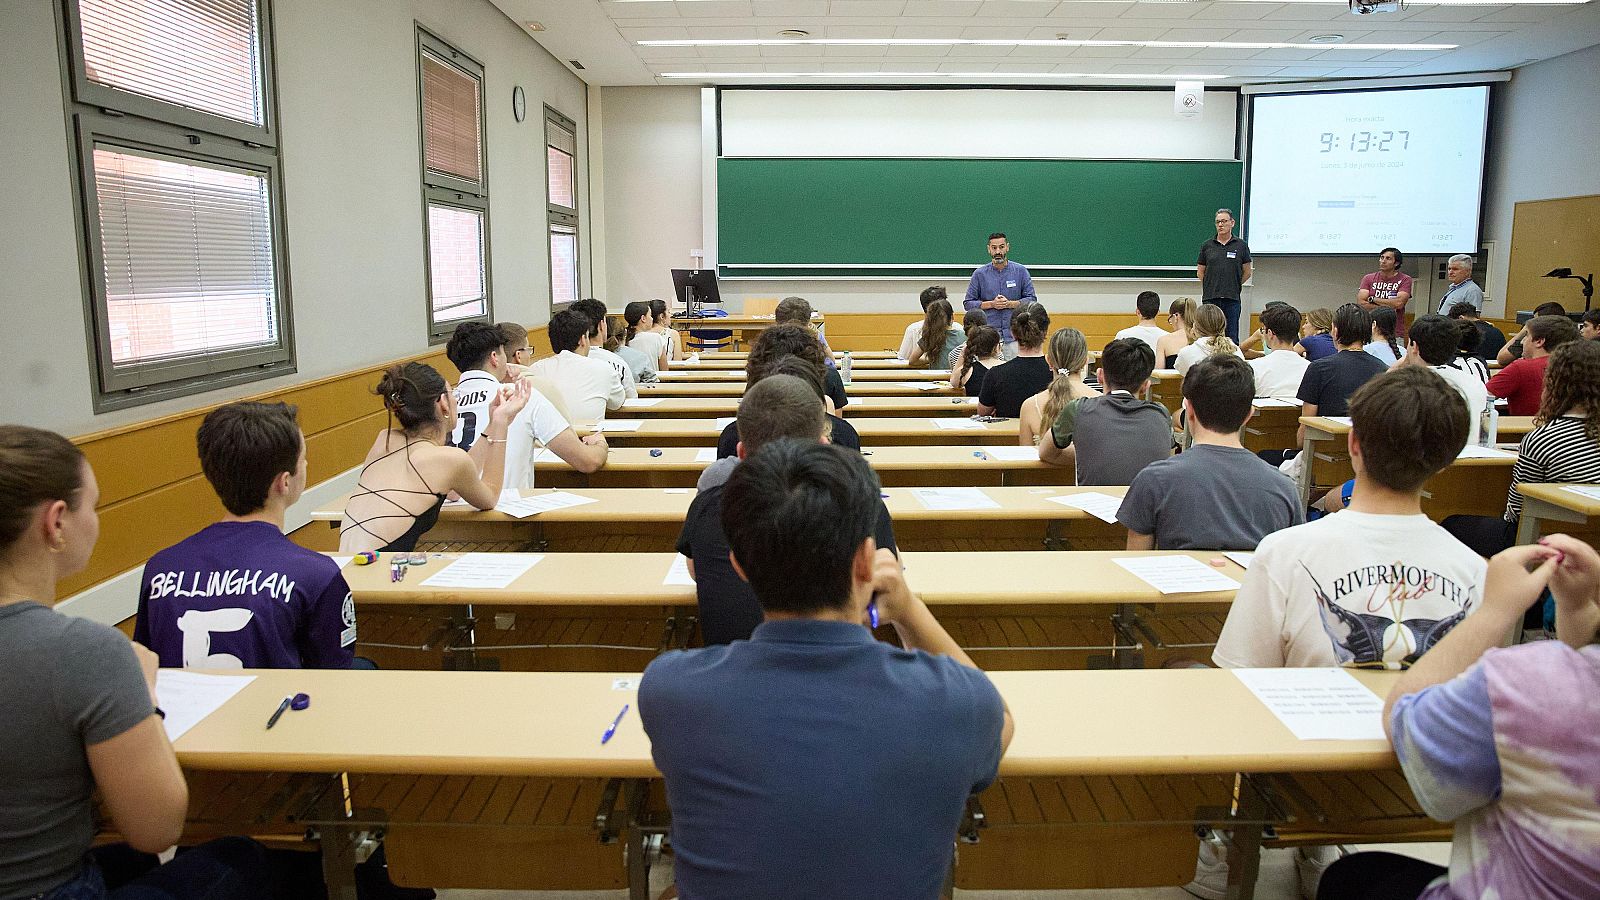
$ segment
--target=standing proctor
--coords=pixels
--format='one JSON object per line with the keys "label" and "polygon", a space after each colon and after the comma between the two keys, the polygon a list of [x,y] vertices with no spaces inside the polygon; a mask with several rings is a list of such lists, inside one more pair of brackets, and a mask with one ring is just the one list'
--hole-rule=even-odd
{"label": "standing proctor", "polygon": [[966,310],[983,309],[988,324],[1000,333],[1002,354],[1008,360],[1016,355],[1018,346],[1011,330],[1012,311],[1025,304],[1037,301],[1033,284],[1025,267],[1008,261],[1009,245],[1005,233],[995,232],[988,237],[988,251],[992,262],[974,271],[966,292],[964,306]]}
{"label": "standing proctor", "polygon": [[1481,314],[1485,298],[1482,289],[1471,278],[1476,260],[1471,255],[1459,254],[1450,257],[1447,263],[1446,275],[1449,286],[1442,296],[1438,311],[1442,315],[1448,314],[1451,307],[1458,303],[1469,303]]}
{"label": "standing proctor", "polygon": [[1216,237],[1205,242],[1200,249],[1197,261],[1197,274],[1202,284],[1203,302],[1218,306],[1226,314],[1228,336],[1237,343],[1239,339],[1239,323],[1242,285],[1253,275],[1250,250],[1244,241],[1233,234],[1235,220],[1231,209],[1218,209],[1215,216]]}
{"label": "standing proctor", "polygon": [[1365,275],[1361,280],[1357,295],[1357,303],[1370,314],[1380,306],[1386,306],[1395,310],[1397,316],[1396,337],[1404,341],[1408,331],[1405,316],[1405,308],[1413,292],[1413,278],[1398,270],[1403,261],[1403,254],[1395,247],[1386,247],[1380,253],[1378,271]]}

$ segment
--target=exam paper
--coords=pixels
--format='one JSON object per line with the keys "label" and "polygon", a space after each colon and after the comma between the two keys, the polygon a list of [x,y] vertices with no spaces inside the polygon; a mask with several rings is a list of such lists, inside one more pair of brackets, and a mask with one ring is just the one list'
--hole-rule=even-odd
{"label": "exam paper", "polygon": [[981,509],[997,509],[1001,506],[981,489],[974,487],[963,488],[913,488],[912,493],[926,509],[940,511],[972,510]]}
{"label": "exam paper", "polygon": [[1516,458],[1517,454],[1513,452],[1492,448],[1483,447],[1473,444],[1467,444],[1458,455],[1458,459],[1482,458],[1511,459]]}
{"label": "exam paper", "polygon": [[1226,558],[1247,569],[1250,567],[1254,554],[1253,552],[1231,551],[1223,554]]}
{"label": "exam paper", "polygon": [[350,555],[337,555],[329,554],[329,558],[341,569],[353,561],[354,556]]}
{"label": "exam paper", "polygon": [[700,463],[708,463],[715,462],[717,458],[717,452],[716,448],[701,448],[696,451],[695,462]]}
{"label": "exam paper", "polygon": [[1328,420],[1347,426],[1353,426],[1353,421],[1351,417],[1347,416],[1340,417],[1338,416],[1331,416],[1327,417]]}
{"label": "exam paper", "polygon": [[1015,445],[1005,446],[985,446],[980,449],[993,459],[1005,461],[1038,461],[1038,450],[1034,447],[1026,447]]}
{"label": "exam paper", "polygon": [[424,587],[482,589],[504,589],[543,559],[542,554],[522,553],[466,553],[420,583]]}
{"label": "exam paper", "polygon": [[902,387],[915,390],[933,390],[945,386],[941,383],[917,381],[911,382],[901,382],[897,384]]}
{"label": "exam paper", "polygon": [[983,430],[984,424],[969,418],[944,417],[930,419],[937,428],[945,430]]}
{"label": "exam paper", "polygon": [[1206,564],[1187,556],[1175,555],[1171,556],[1132,557],[1113,559],[1115,563],[1136,576],[1163,594],[1174,594],[1237,590],[1241,584]]}
{"label": "exam paper", "polygon": [[562,463],[565,461],[557,454],[548,448],[539,448],[532,457],[535,463]]}
{"label": "exam paper", "polygon": [[603,421],[596,423],[594,430],[607,433],[630,432],[638,431],[643,426],[643,420],[635,419],[616,419]]}
{"label": "exam paper", "polygon": [[1299,740],[1385,740],[1382,723],[1383,700],[1341,668],[1271,668],[1267,669],[1233,669],[1233,673]]}
{"label": "exam paper", "polygon": [[520,519],[548,511],[598,502],[595,498],[591,498],[560,491],[524,497],[519,496],[512,498],[502,497],[495,510]]}
{"label": "exam paper", "polygon": [[937,369],[923,369],[918,371],[918,374],[929,376],[944,376],[948,377],[951,372],[947,369],[943,370]]}
{"label": "exam paper", "polygon": [[1301,401],[1295,399],[1281,398],[1255,398],[1252,404],[1258,408],[1281,407],[1291,407],[1298,408],[1302,406]]}
{"label": "exam paper", "polygon": [[[158,704],[166,715],[163,724],[170,741],[175,741],[207,716],[219,708],[256,678],[253,676],[217,676],[176,669],[160,669],[157,673],[156,691]],[[262,723],[271,713],[270,709],[262,713]]]}
{"label": "exam paper", "polygon": [[1115,524],[1122,500],[1122,498],[1097,492],[1083,492],[1073,494],[1046,498],[1051,502],[1082,510],[1105,522]]}
{"label": "exam paper", "polygon": [[736,422],[736,417],[718,417],[715,421],[715,428],[719,435],[727,426]]}
{"label": "exam paper", "polygon": [[1600,500],[1600,486],[1580,485],[1571,485],[1564,487],[1566,491],[1592,499]]}
{"label": "exam paper", "polygon": [[684,586],[692,586],[696,584],[688,569],[688,558],[681,554],[677,554],[661,584],[669,586],[679,585]]}
{"label": "exam paper", "polygon": [[639,398],[627,400],[623,403],[622,408],[647,408],[655,406],[662,402],[662,398]]}

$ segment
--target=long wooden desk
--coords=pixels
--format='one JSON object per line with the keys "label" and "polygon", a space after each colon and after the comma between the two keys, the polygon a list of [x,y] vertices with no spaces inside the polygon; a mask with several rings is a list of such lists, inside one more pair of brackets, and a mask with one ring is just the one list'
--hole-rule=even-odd
{"label": "long wooden desk", "polygon": [[[901,378],[891,381],[871,381],[855,380],[845,391],[852,399],[858,396],[880,397],[931,396],[956,396],[962,394],[945,383],[930,379],[920,381],[910,378]],[[637,385],[640,397],[741,397],[746,387],[742,381],[720,380],[706,382],[684,381]],[[933,390],[923,390],[916,387],[906,387],[908,383],[935,386]]]}
{"label": "long wooden desk", "polygon": [[[775,315],[741,315],[721,317],[674,317],[671,324],[674,329],[692,334],[697,331],[732,331],[736,346],[749,343],[751,333],[758,333],[775,324]],[[824,325],[824,316],[819,312],[811,317],[811,325],[816,326]]]}
{"label": "long wooden desk", "polygon": [[[847,418],[862,416],[879,417],[902,416],[970,416],[976,412],[977,397],[953,396],[946,393],[918,392],[919,396],[873,396],[849,395],[850,403],[837,414]],[[736,415],[741,396],[711,397],[649,397],[626,401],[621,409],[610,414],[614,418],[695,418],[730,416]]]}
{"label": "long wooden desk", "polygon": [[[690,359],[672,361],[670,371],[721,370],[744,370],[748,354],[702,353],[697,362]],[[852,372],[893,370],[912,371],[904,360],[896,359],[891,352],[888,358],[866,357],[852,353]],[[842,361],[843,353],[835,353],[836,362]]]}
{"label": "long wooden desk", "polygon": [[[863,442],[875,446],[950,445],[1008,445],[1017,443],[1019,426],[1016,419],[978,424],[977,428],[944,428],[931,418],[861,416],[850,420]],[[643,421],[639,429],[627,431],[606,430],[607,441],[613,447],[694,447],[715,446],[726,424],[716,419],[654,418]],[[940,417],[947,422],[958,421],[953,417]],[[581,428],[580,433],[587,433],[589,429]]]}
{"label": "long wooden desk", "polygon": [[[898,359],[897,351],[891,350],[853,350],[852,355],[855,360],[865,360],[892,361]],[[700,354],[701,360],[737,360],[741,363],[748,358],[748,352],[742,351],[708,351]],[[845,355],[844,351],[834,350],[833,355],[836,360],[842,359]]]}
{"label": "long wooden desk", "polygon": [[[1600,514],[1600,500],[1567,489],[1570,485],[1559,483],[1525,483],[1517,486],[1522,498],[1522,510],[1518,525],[1517,544],[1532,543],[1547,531],[1542,526],[1548,523],[1563,523],[1579,526],[1572,530],[1591,543],[1595,543],[1595,526]],[[1594,485],[1579,485],[1590,488]]]}
{"label": "long wooden desk", "polygon": [[[857,383],[908,382],[949,382],[950,370],[918,369],[855,369],[847,389]],[[690,366],[659,372],[660,383],[670,384],[699,383],[745,382],[746,374],[742,367],[735,369],[711,369]]]}
{"label": "long wooden desk", "polygon": [[[968,486],[1011,484],[1061,485],[1074,483],[1074,468],[1047,465],[1034,457],[1023,460],[1004,460],[982,455],[982,449],[969,446],[881,446],[862,449],[884,485],[905,486],[951,485]],[[540,458],[536,463],[536,485],[550,487],[692,487],[709,462],[697,460],[698,449],[687,447],[622,447],[611,449],[605,467],[586,476],[559,459]],[[651,449],[660,449],[660,456],[650,456]]]}

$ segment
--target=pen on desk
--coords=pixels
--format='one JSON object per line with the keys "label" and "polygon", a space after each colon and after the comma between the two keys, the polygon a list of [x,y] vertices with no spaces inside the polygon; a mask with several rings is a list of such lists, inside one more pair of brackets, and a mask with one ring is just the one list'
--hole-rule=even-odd
{"label": "pen on desk", "polygon": [[279,720],[286,710],[288,710],[292,701],[292,697],[286,696],[269,719],[266,725],[266,729],[270,730]]}
{"label": "pen on desk", "polygon": [[879,615],[875,600],[869,602],[867,611],[871,628],[876,629],[879,627],[880,621]]}
{"label": "pen on desk", "polygon": [[628,704],[624,704],[621,710],[604,732],[600,742],[603,746],[613,737],[622,719],[630,708]]}

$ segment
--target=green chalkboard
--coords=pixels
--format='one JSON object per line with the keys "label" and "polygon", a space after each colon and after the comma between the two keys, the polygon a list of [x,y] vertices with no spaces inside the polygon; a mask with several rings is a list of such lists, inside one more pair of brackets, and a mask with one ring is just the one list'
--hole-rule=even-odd
{"label": "green chalkboard", "polygon": [[828,277],[944,277],[967,274],[986,261],[985,241],[992,230],[1008,233],[1014,258],[1037,276],[1104,277],[1191,277],[1199,245],[1212,234],[1213,212],[1220,207],[1239,209],[1242,162],[1228,161],[779,158],[723,158],[718,160],[718,267],[721,277],[805,278]]}

